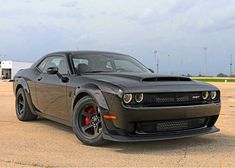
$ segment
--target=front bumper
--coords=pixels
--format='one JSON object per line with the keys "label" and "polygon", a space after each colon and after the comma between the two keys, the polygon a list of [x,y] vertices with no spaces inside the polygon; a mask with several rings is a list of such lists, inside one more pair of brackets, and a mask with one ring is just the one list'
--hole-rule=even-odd
{"label": "front bumper", "polygon": [[220,112],[221,107],[221,103],[206,104],[200,105],[180,106],[158,107],[141,107],[135,108],[129,107],[125,107],[120,100],[121,99],[115,98],[112,98],[108,99],[109,110],[102,111],[104,115],[114,115],[118,118],[115,120],[104,120],[107,128],[110,130],[122,129],[126,129],[128,125],[130,122],[145,121],[149,121],[170,120],[183,119],[198,118],[203,117],[218,116]]}
{"label": "front bumper", "polygon": [[129,136],[117,135],[107,134],[103,133],[103,138],[107,140],[119,142],[132,142],[149,141],[167,140],[173,139],[177,139],[191,137],[207,134],[214,133],[219,131],[219,129],[214,126],[213,127],[207,128],[202,128],[194,130],[188,130],[171,133],[170,132],[167,134],[162,134],[156,135],[158,134],[151,136]]}
{"label": "front bumper", "polygon": [[[205,104],[201,105],[180,106],[158,107],[141,107],[135,108],[129,107],[125,107],[119,99],[113,95],[106,95],[106,100],[109,106],[109,110],[102,111],[102,114],[107,115],[114,115],[118,118],[115,120],[103,119],[104,126],[103,133],[104,138],[109,140],[126,142],[131,141],[149,141],[171,139],[173,139],[196,136],[220,131],[214,125],[219,115],[221,107],[220,103]],[[188,129],[175,131],[157,132],[153,134],[140,134],[142,135],[133,134],[133,130],[130,135],[130,126],[132,123],[145,122],[162,122],[166,121],[179,120],[183,120],[196,119],[199,118],[207,118],[209,122],[204,126],[199,128],[193,129]]]}

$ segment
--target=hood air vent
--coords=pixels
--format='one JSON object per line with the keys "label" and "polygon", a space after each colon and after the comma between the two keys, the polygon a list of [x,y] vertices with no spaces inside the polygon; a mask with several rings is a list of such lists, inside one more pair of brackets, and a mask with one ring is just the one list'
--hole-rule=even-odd
{"label": "hood air vent", "polygon": [[186,77],[152,77],[150,78],[146,78],[142,79],[143,82],[147,82],[162,81],[191,81],[191,79]]}

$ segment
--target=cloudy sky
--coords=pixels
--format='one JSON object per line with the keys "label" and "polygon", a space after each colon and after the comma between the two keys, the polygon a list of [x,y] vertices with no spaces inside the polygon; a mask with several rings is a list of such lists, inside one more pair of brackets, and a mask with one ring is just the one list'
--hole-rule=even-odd
{"label": "cloudy sky", "polygon": [[0,59],[8,60],[11,59],[15,60],[34,61],[46,53],[61,50],[99,50],[112,51],[130,54],[152,69],[156,69],[153,51],[157,49],[160,63],[160,73],[186,74],[188,73],[196,75],[200,73],[204,73],[204,52],[203,48],[207,46],[207,74],[213,75],[222,72],[229,74],[230,55],[234,54],[235,61],[235,0],[140,0],[52,0],[0,0]]}

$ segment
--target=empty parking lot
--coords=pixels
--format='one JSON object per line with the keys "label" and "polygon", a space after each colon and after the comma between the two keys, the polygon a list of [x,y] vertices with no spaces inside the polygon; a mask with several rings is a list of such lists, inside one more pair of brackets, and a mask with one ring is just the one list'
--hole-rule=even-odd
{"label": "empty parking lot", "polygon": [[41,166],[45,167],[62,166],[118,166],[130,166],[134,167],[139,166],[183,166],[187,167],[192,166],[223,167],[227,166],[231,167],[235,167],[235,84],[231,83],[214,83],[222,90],[222,109],[221,114],[217,122],[216,126],[222,130],[219,133],[184,139],[150,142],[132,143],[115,143],[113,142],[101,147],[92,147],[83,145],[77,139],[70,128],[45,119],[41,119],[31,122],[22,122],[18,121],[15,114],[14,101],[14,96],[12,90],[12,83],[4,82],[0,82],[0,166]]}

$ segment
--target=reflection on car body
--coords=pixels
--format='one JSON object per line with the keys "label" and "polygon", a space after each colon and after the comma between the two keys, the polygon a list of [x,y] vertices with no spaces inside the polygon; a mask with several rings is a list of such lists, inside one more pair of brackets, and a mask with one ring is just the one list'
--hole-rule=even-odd
{"label": "reflection on car body", "polygon": [[135,59],[129,56],[121,54],[108,52],[88,51],[68,51],[48,54],[40,59],[31,67],[17,73],[14,79],[14,91],[16,95],[16,112],[18,119],[24,121],[29,120],[33,120],[40,116],[71,126],[77,137],[84,143],[90,145],[100,145],[106,142],[107,140],[125,142],[131,141],[148,141],[188,137],[211,133],[219,131],[214,125],[219,115],[221,106],[220,99],[220,91],[216,87],[212,85],[191,80],[190,78],[177,76],[170,76],[155,74]]}

